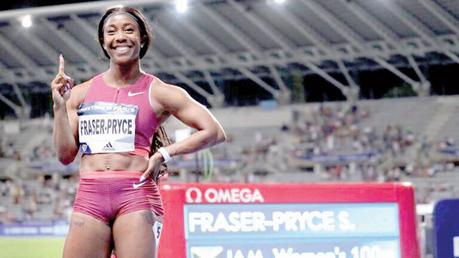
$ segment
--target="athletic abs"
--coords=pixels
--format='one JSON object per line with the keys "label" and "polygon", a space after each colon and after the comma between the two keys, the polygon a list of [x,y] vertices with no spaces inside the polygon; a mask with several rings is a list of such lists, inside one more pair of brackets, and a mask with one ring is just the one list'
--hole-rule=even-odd
{"label": "athletic abs", "polygon": [[121,153],[108,153],[104,154],[83,155],[81,159],[80,167],[80,171],[101,171],[114,170],[137,171],[145,171],[148,165],[148,158],[143,156]]}

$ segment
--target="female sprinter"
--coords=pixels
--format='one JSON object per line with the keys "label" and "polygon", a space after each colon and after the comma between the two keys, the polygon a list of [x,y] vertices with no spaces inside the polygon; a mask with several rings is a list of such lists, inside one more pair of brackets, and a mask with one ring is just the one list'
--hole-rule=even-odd
{"label": "female sprinter", "polygon": [[[224,141],[226,137],[224,131],[217,120],[205,107],[194,100],[181,88],[165,83],[141,69],[140,59],[146,54],[152,39],[151,32],[144,15],[132,7],[110,8],[102,17],[98,29],[98,38],[103,51],[110,61],[108,70],[73,88],[73,80],[64,73],[64,59],[60,55],[58,74],[51,83],[54,115],[54,124],[53,137],[59,160],[64,164],[72,163],[79,150],[82,154],[80,166],[80,182],[74,205],[69,231],[65,242],[63,258],[109,258],[114,247],[118,258],[156,258],[156,248],[159,237],[161,218],[164,214],[159,191],[156,183],[162,164],[171,160],[174,156],[198,151]],[[172,115],[197,131],[185,140],[157,149],[150,150],[155,133],[162,123]]]}

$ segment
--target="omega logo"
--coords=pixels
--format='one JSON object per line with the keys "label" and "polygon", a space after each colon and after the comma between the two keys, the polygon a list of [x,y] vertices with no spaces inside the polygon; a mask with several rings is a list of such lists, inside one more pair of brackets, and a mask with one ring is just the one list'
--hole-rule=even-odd
{"label": "omega logo", "polygon": [[186,190],[186,202],[189,203],[249,203],[253,203],[257,202],[261,203],[265,202],[263,197],[258,189],[240,188],[221,189],[211,188],[205,189],[204,192],[200,189],[196,187],[192,187]]}

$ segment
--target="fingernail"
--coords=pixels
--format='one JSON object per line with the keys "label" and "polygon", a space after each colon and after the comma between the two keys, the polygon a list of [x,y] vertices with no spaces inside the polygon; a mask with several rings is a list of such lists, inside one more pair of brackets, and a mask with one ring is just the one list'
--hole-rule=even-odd
{"label": "fingernail", "polygon": [[139,182],[141,182],[145,180],[147,178],[143,175],[142,175],[139,180]]}

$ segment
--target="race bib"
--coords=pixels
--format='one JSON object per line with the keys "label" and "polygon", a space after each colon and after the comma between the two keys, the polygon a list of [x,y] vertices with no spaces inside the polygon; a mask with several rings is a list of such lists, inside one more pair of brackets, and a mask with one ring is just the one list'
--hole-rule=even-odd
{"label": "race bib", "polygon": [[159,244],[162,230],[163,223],[159,221],[155,221],[153,226],[152,228],[156,242],[156,246],[160,245]]}
{"label": "race bib", "polygon": [[77,113],[79,117],[79,123],[78,127],[79,133],[80,149],[83,154],[105,153],[122,152],[127,152],[134,151],[135,147],[134,143],[135,137],[135,121],[138,111],[138,106],[134,105],[120,104],[105,102],[94,102],[90,103],[83,103]]}

